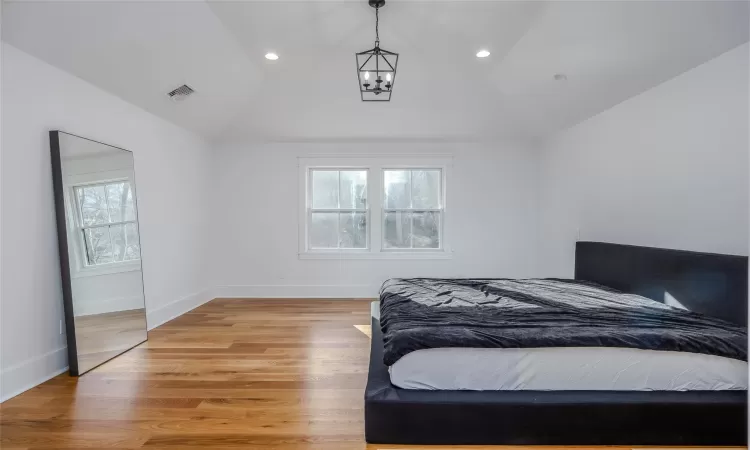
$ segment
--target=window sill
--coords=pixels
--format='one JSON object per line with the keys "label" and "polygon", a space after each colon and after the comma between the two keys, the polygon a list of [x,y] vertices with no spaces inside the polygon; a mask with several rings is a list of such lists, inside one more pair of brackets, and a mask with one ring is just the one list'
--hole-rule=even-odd
{"label": "window sill", "polygon": [[140,260],[126,263],[116,263],[99,266],[83,268],[76,271],[72,275],[73,278],[81,278],[97,276],[117,274],[126,272],[139,271],[141,270],[141,264]]}
{"label": "window sill", "polygon": [[341,252],[304,252],[298,254],[300,260],[447,260],[453,258],[453,252],[449,250],[443,250],[441,251],[403,252],[392,251],[372,252],[343,251]]}

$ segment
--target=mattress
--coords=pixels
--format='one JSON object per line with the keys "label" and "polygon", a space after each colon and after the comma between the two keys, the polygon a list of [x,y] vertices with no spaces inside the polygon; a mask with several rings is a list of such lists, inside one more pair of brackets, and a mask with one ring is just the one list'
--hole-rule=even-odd
{"label": "mattress", "polygon": [[646,350],[623,348],[580,347],[576,348],[439,348],[414,351],[404,356],[389,368],[391,383],[398,388],[417,390],[527,390],[542,391],[546,390],[667,391],[701,391],[748,390],[748,363],[740,360],[696,353]]}
{"label": "mattress", "polygon": [[[518,348],[505,349],[483,348],[445,348],[418,350],[403,357],[389,368],[391,382],[395,387],[414,390],[573,390],[648,391],[688,391],[748,390],[748,363],[740,360],[696,353],[617,348],[579,347],[575,348]],[[376,320],[380,319],[379,302],[371,302],[371,314]]]}

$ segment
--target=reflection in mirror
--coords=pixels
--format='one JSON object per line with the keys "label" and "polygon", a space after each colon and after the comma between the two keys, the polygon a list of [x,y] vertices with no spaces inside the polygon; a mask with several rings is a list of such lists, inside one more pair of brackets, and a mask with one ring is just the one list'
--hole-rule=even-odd
{"label": "reflection in mirror", "polygon": [[133,154],[129,151],[61,132],[50,132],[52,158],[64,294],[70,371],[72,375],[82,374],[146,340],[147,336],[134,170]]}

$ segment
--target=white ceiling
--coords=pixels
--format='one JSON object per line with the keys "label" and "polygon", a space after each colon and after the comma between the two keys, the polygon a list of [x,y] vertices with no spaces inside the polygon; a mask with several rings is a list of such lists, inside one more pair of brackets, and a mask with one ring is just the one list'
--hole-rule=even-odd
{"label": "white ceiling", "polygon": [[[258,140],[355,139],[373,138],[483,140],[504,137],[541,137],[585,119],[749,40],[750,34],[748,2],[742,1],[424,1],[392,0],[381,11],[381,46],[401,54],[391,103],[361,103],[357,87],[354,53],[373,47],[374,13],[365,0],[333,1],[295,1],[8,2],[3,5],[3,40],[153,113],[211,138],[245,137]],[[172,103],[164,94],[185,82],[198,92],[182,103]],[[481,47],[491,50],[491,57],[479,61],[474,55]],[[272,50],[281,58],[271,63],[262,56]],[[566,73],[568,81],[554,81],[555,73]]]}

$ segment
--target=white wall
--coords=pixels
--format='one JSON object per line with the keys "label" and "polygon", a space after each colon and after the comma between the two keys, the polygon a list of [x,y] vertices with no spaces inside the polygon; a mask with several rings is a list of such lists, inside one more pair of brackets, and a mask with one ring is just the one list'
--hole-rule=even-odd
{"label": "white wall", "polygon": [[208,184],[208,146],[202,139],[16,49],[2,43],[2,136],[0,196],[2,206],[0,237],[2,241],[0,297],[1,348],[0,353],[0,399],[6,399],[66,368],[65,337],[59,333],[59,322],[63,317],[63,310],[52,190],[48,130],[59,129],[134,151],[143,262],[143,270],[149,327],[154,326],[208,299],[207,289],[211,284],[204,267],[206,225],[208,219],[203,210]]}
{"label": "white wall", "polygon": [[138,309],[142,309],[144,305],[144,297],[141,270],[132,270],[115,273],[81,276],[71,280],[74,301],[75,316],[83,316]]}
{"label": "white wall", "polygon": [[750,47],[745,44],[652,89],[626,101],[552,138],[544,148],[541,161],[542,206],[540,273],[546,276],[573,276],[574,243],[580,230],[580,239],[741,255],[748,255],[748,59]]}
{"label": "white wall", "polygon": [[[537,206],[537,168],[535,154],[525,145],[510,142],[493,144],[461,143],[396,143],[392,142],[340,143],[281,143],[258,145],[243,143],[227,145],[215,154],[213,207],[214,227],[212,236],[216,251],[211,259],[218,286],[217,296],[292,297],[307,296],[330,297],[376,297],[381,283],[389,277],[430,276],[460,277],[464,276],[511,277],[526,277],[534,274],[534,246]],[[449,260],[299,260],[298,255],[298,216],[299,206],[297,157],[336,154],[345,155],[382,153],[403,155],[420,154],[450,154],[455,157],[447,184],[448,238],[455,255]]]}

